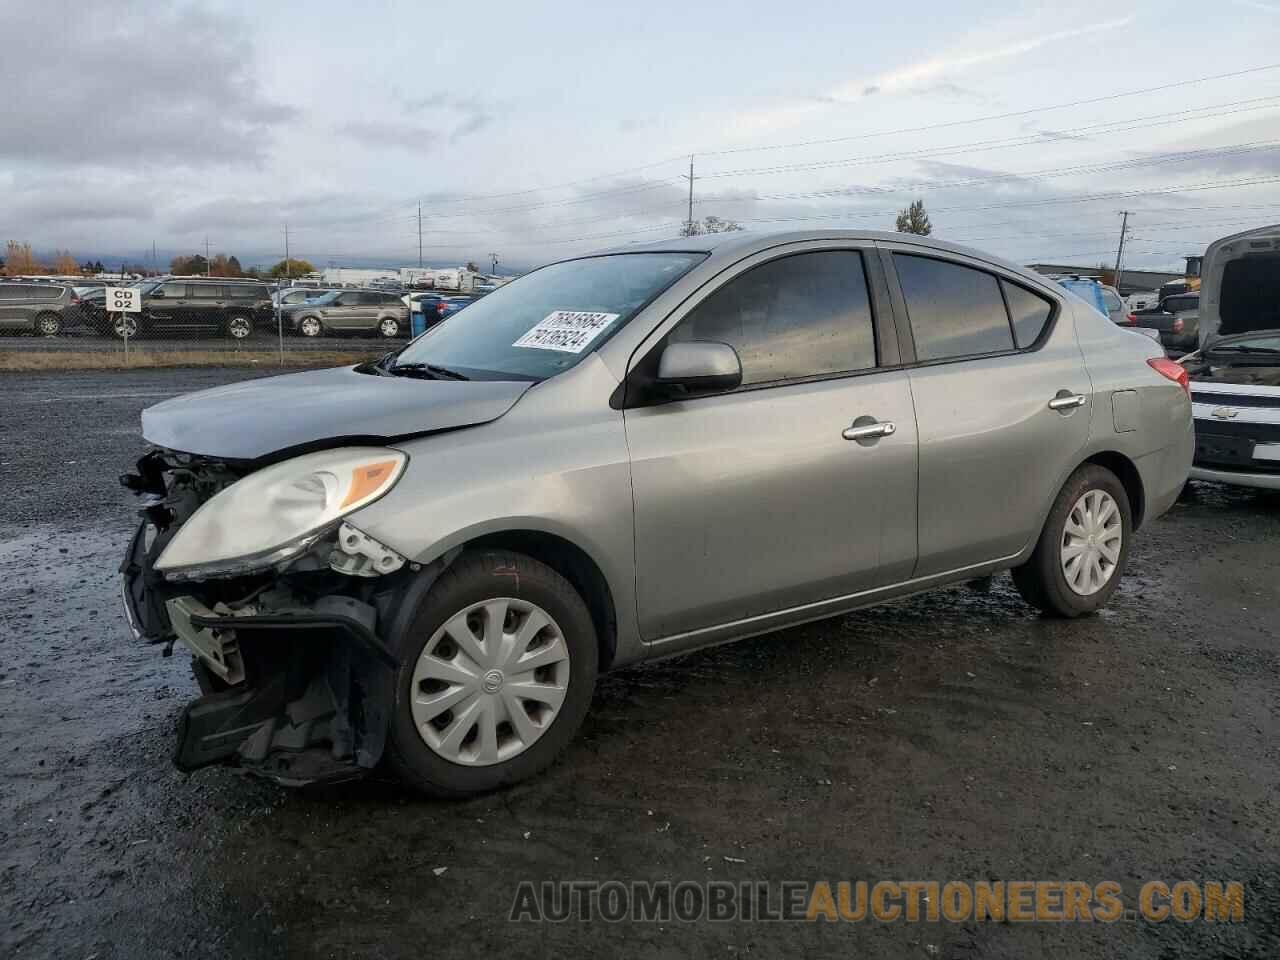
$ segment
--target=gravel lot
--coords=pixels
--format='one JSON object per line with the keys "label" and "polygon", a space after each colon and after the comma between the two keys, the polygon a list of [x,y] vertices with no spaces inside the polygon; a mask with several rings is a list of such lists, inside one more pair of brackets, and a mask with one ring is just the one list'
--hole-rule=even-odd
{"label": "gravel lot", "polygon": [[[1103,615],[1071,623],[1037,618],[1001,577],[989,593],[952,590],[604,677],[583,732],[558,765],[533,782],[468,803],[426,803],[380,781],[292,792],[217,769],[185,777],[168,763],[175,718],[195,689],[184,658],[130,643],[118,608],[115,573],[135,507],[115,479],[141,451],[138,411],[170,394],[253,375],[222,370],[5,376],[0,560],[0,955],[11,957],[398,956],[620,956],[1219,957],[1280,957],[1280,724],[1280,500],[1206,485],[1137,537],[1122,590]],[[738,879],[1071,879],[1120,882],[1131,905],[1144,880],[1243,880],[1247,920],[1240,925],[1125,922],[1110,924],[511,924],[506,919],[519,879]]]}

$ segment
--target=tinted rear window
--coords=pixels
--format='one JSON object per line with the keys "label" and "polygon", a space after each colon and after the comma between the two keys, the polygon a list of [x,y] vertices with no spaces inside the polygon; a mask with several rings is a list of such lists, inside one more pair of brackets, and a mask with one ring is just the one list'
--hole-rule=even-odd
{"label": "tinted rear window", "polygon": [[918,359],[927,360],[956,358],[1013,350],[1014,344],[1008,317],[997,279],[994,275],[955,263],[907,254],[894,254],[894,261],[906,303]]}

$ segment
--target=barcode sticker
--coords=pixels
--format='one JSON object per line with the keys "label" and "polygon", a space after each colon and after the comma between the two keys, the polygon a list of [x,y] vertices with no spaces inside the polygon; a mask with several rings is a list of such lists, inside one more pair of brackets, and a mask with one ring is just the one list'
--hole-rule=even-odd
{"label": "barcode sticker", "polygon": [[557,310],[549,314],[514,343],[515,347],[551,350],[575,354],[580,353],[602,332],[621,315],[614,313]]}

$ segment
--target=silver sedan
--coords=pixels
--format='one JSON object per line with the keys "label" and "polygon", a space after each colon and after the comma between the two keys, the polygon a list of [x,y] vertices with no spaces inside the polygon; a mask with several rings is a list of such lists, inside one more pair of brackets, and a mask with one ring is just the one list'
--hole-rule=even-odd
{"label": "silver sedan", "polygon": [[1081,617],[1107,604],[1122,578],[1133,534],[1171,507],[1188,474],[1194,443],[1186,372],[1152,341],[1117,326],[1054,282],[977,251],[904,234],[829,232],[702,236],[564,260],[525,274],[377,363],[249,381],[164,402],[143,412],[144,435],[155,446],[130,484],[159,503],[132,543],[123,569],[126,610],[138,636],[186,644],[208,694],[188,707],[176,759],[185,768],[232,762],[291,783],[363,773],[387,757],[408,783],[435,795],[469,795],[533,775],[564,749],[585,716],[599,671],[781,628],[1007,570],[1026,601],[1053,617]]}

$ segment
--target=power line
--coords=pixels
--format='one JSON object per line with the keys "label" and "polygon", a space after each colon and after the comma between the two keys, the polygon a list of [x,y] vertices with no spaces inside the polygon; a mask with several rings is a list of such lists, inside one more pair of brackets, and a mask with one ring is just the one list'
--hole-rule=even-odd
{"label": "power line", "polygon": [[[1197,77],[1129,91],[958,120],[836,137],[715,150],[697,150],[693,152],[707,157],[808,147],[946,129],[1090,105],[1211,82],[1247,76],[1280,68],[1279,62],[1229,72]],[[453,204],[546,192],[627,175],[682,160],[689,153],[684,153],[632,167],[560,183],[505,192],[467,195],[452,198],[426,197],[436,204]]]}

